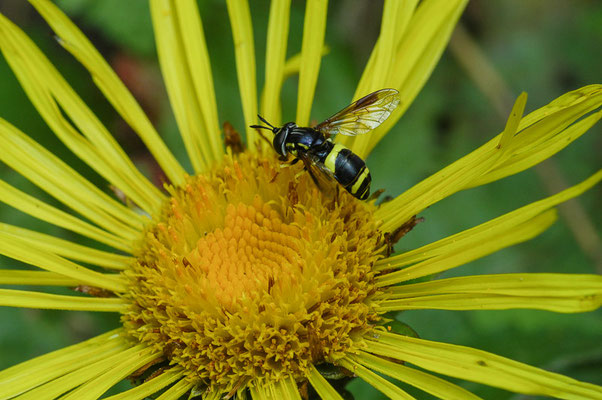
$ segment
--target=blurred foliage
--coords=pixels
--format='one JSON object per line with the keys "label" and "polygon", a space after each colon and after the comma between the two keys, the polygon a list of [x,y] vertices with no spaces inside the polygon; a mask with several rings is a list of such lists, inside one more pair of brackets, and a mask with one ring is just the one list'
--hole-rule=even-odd
{"label": "blurred foliage", "polygon": [[[563,93],[586,84],[600,82],[600,41],[602,37],[602,2],[581,0],[568,3],[557,0],[510,1],[474,0],[461,20],[517,96],[523,90],[529,93],[528,111],[544,105]],[[396,195],[489,139],[503,129],[504,123],[447,50],[423,91],[402,119],[368,159],[376,188],[384,187],[389,195]],[[475,347],[587,381],[602,384],[602,312],[566,316],[537,310],[456,312],[418,311],[397,314],[397,320],[410,325],[423,338]],[[131,88],[180,160],[186,159],[160,76],[146,0],[60,0],[56,1],[87,34]],[[320,121],[349,102],[379,30],[381,2],[345,0],[330,2],[327,41],[332,51],[323,59],[312,118]],[[538,175],[531,170],[483,187],[457,194],[423,212],[426,221],[420,224],[397,245],[397,250],[413,248],[475,225],[548,195]],[[118,325],[118,315],[0,308],[0,367],[5,367],[100,333]],[[591,256],[582,251],[564,222],[560,220],[542,236],[444,274],[450,276],[486,273],[528,272],[596,273],[596,266]],[[27,3],[20,0],[2,0],[0,11],[25,29],[104,122],[144,171],[152,175],[155,167],[141,143],[124,124],[93,85],[86,71],[55,43],[51,31]],[[239,131],[244,129],[237,84],[230,29],[223,1],[202,1],[201,11],[211,56],[221,122],[230,121]],[[110,191],[98,176],[62,146],[33,109],[4,60],[0,58],[0,115],[52,150],[95,183]],[[602,142],[600,125],[553,159],[569,184],[576,184],[601,166]],[[268,1],[252,1],[259,86],[263,80]],[[2,206],[1,221],[85,242],[80,238]],[[289,55],[299,52],[304,12],[301,2],[294,2],[290,23]],[[600,232],[602,195],[599,185],[578,200]],[[53,204],[58,203],[2,164],[0,177]],[[284,121],[294,118],[297,80],[290,79],[283,87]],[[464,382],[466,387],[486,399],[525,399],[504,391]],[[360,399],[380,399],[385,397],[357,379],[347,387]],[[12,268],[21,267],[19,263],[1,257],[0,266]],[[424,394],[407,387],[408,392],[425,400]],[[66,292],[55,288],[47,288],[54,293]]]}

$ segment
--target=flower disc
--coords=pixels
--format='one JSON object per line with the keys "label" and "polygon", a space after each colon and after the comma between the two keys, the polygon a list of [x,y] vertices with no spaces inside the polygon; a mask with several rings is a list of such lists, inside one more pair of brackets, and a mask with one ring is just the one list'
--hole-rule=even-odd
{"label": "flower disc", "polygon": [[383,251],[383,239],[372,216],[373,205],[357,200],[341,189],[336,200],[323,195],[305,172],[298,166],[282,168],[274,157],[243,153],[234,157],[226,157],[222,164],[205,175],[190,177],[184,187],[170,188],[171,197],[152,227],[148,228],[138,250],[135,265],[126,273],[131,287],[126,296],[132,305],[122,318],[129,334],[138,340],[155,346],[173,363],[184,367],[190,380],[215,389],[229,391],[243,384],[256,384],[264,380],[278,380],[288,376],[302,377],[310,363],[333,362],[354,347],[360,347],[365,333],[378,318],[369,301],[376,291],[372,266]]}

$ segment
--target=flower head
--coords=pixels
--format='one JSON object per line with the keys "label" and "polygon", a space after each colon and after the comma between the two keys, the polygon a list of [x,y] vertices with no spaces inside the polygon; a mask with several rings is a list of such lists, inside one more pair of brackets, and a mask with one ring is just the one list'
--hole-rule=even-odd
{"label": "flower head", "polygon": [[369,301],[377,291],[372,265],[382,254],[383,240],[372,215],[375,207],[357,201],[349,195],[342,194],[338,202],[325,202],[307,173],[296,178],[297,169],[279,168],[273,156],[244,153],[235,157],[227,156],[219,167],[207,174],[190,178],[183,187],[167,189],[172,194],[156,225],[149,227],[141,247],[136,251],[137,261],[124,273],[128,279],[126,298],[130,306],[122,318],[125,328],[131,336],[161,352],[168,348],[169,360],[185,367],[192,382],[208,382],[212,390],[227,392],[251,381],[262,383],[281,380],[290,376],[302,380],[312,363],[339,359],[356,346],[379,318]]}
{"label": "flower head", "polygon": [[[5,306],[119,312],[121,328],[0,372],[0,398],[51,398],[96,399],[127,376],[140,384],[110,398],[135,399],[157,394],[161,400],[182,397],[275,399],[308,397],[309,386],[323,399],[341,399],[334,382],[337,378],[357,376],[395,400],[410,395],[376,373],[392,377],[440,398],[477,398],[464,389],[430,373],[437,373],[529,394],[540,394],[564,398],[600,398],[601,388],[478,350],[420,339],[409,330],[398,332],[387,312],[415,309],[453,310],[531,308],[560,312],[581,312],[599,308],[602,297],[602,278],[592,275],[528,274],[485,275],[430,280],[433,276],[539,234],[556,220],[554,206],[587,190],[602,179],[602,170],[569,189],[437,242],[395,255],[392,248],[419,220],[417,216],[428,207],[454,193],[520,172],[561,150],[585,132],[602,117],[602,87],[594,84],[566,94],[524,117],[526,94],[519,95],[503,131],[484,145],[390,201],[360,201],[331,181],[327,191],[319,171],[311,172],[313,159],[285,167],[252,127],[258,110],[273,123],[280,123],[279,91],[286,76],[299,73],[297,125],[307,127],[324,45],[327,3],[320,0],[307,1],[300,58],[285,59],[290,5],[285,0],[271,3],[267,45],[266,80],[260,107],[257,100],[252,26],[247,1],[226,1],[234,38],[238,80],[246,127],[247,149],[241,149],[231,128],[221,137],[210,64],[196,1],[150,1],[160,63],[173,110],[193,170],[190,176],[174,157],[128,91],[83,34],[49,0],[29,0],[55,31],[60,43],[88,69],[100,90],[147,146],[170,182],[158,189],[137,168],[98,119],[27,36],[6,18],[0,15],[0,49],[42,117],[60,140],[126,198],[125,205],[97,188],[68,165],[6,121],[0,119],[0,138],[7,146],[0,159],[77,213],[64,212],[0,181],[0,199],[12,207],[96,241],[109,251],[2,224],[0,253],[45,271],[0,270],[0,283],[71,286],[88,296],[68,296],[0,288],[0,304]],[[340,152],[344,145],[360,157],[366,157],[412,102],[442,52],[465,1],[423,1],[420,5],[393,1],[385,2],[380,36],[358,86],[355,99],[386,86],[400,91],[401,105],[369,135],[336,138]]]}

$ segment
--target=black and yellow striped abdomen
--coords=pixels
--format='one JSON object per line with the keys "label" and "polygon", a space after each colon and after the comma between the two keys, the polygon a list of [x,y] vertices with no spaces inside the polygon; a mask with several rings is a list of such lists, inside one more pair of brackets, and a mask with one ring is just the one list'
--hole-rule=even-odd
{"label": "black and yellow striped abdomen", "polygon": [[370,193],[371,175],[364,161],[350,150],[341,144],[335,144],[330,152],[326,156],[323,161],[324,166],[333,173],[336,180],[351,194],[355,197],[361,200],[367,199]]}

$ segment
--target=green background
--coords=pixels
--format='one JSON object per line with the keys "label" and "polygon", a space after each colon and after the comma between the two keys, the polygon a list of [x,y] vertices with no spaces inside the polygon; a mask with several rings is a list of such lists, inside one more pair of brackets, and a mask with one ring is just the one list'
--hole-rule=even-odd
{"label": "green background", "polygon": [[[533,0],[529,1],[476,0],[470,3],[461,21],[507,83],[514,96],[525,90],[529,95],[527,111],[538,108],[567,91],[601,80],[602,2],[590,1]],[[503,120],[448,50],[416,101],[368,159],[374,182],[373,189],[383,188],[393,197],[486,141],[504,128]],[[475,347],[579,379],[602,385],[602,312],[572,315],[526,310],[505,311],[414,311],[397,315],[398,320],[409,323],[422,338]],[[57,3],[70,15],[125,79],[180,161],[185,157],[158,68],[147,2],[142,0],[62,0]],[[479,188],[461,192],[429,208],[421,215],[426,219],[396,246],[397,250],[411,249],[473,226],[550,194],[548,185],[577,184],[602,166],[602,141],[600,124],[549,162],[543,171],[560,170],[561,177],[545,178],[534,169]],[[311,119],[322,120],[349,103],[379,30],[382,2],[369,0],[359,1],[346,0],[330,3],[326,40],[332,51],[323,58]],[[111,314],[0,308],[0,369],[95,335],[118,325],[118,316]],[[600,242],[593,250],[584,251],[562,218],[541,236],[449,272],[444,277],[486,273],[535,272],[602,273]],[[55,43],[51,31],[27,3],[20,0],[5,0],[0,3],[0,11],[19,25],[33,38],[147,174],[156,172],[142,144],[119,118],[92,83],[86,71]],[[229,121],[239,130],[244,129],[235,71],[232,38],[225,5],[220,1],[202,1],[201,11],[214,73],[220,122]],[[50,149],[108,192],[107,184],[60,144],[32,107],[4,60],[0,58],[0,115]],[[268,1],[252,1],[259,89],[263,80]],[[82,239],[0,204],[0,220],[85,243]],[[581,197],[578,204],[599,233],[601,224],[602,192],[599,185]],[[289,56],[300,51],[304,11],[304,2],[294,1],[290,24]],[[59,204],[4,165],[0,164],[0,178],[55,205]],[[534,399],[464,381],[464,386],[486,399]],[[282,89],[284,120],[294,118],[297,79],[289,79]],[[385,397],[358,379],[347,387],[360,399],[380,399]],[[7,268],[21,267],[18,263],[0,256],[0,266]],[[419,399],[429,398],[424,393],[408,388]],[[63,289],[47,288],[49,292],[62,293]]]}

